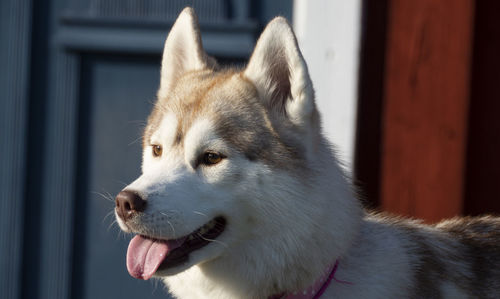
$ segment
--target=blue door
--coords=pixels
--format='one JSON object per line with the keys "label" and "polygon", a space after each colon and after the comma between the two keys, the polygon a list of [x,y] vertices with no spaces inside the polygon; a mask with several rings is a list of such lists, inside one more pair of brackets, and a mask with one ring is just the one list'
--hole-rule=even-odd
{"label": "blue door", "polygon": [[199,18],[205,47],[209,54],[228,64],[241,64],[248,58],[263,25],[276,14],[291,17],[292,1],[206,0],[6,0],[0,2],[0,61],[3,69],[0,75],[0,164],[0,298],[52,299],[63,298],[168,298],[164,285],[158,281],[142,281],[131,278],[126,270],[125,257],[130,236],[121,233],[113,219],[114,195],[140,174],[141,152],[141,134],[154,100],[159,81],[160,56],[166,35],[177,15],[185,6],[194,6]]}

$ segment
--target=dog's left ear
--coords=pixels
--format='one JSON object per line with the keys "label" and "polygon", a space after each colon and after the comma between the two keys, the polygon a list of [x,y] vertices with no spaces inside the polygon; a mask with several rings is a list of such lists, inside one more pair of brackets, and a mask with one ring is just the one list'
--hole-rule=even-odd
{"label": "dog's left ear", "polygon": [[182,74],[189,71],[205,69],[206,68],[215,68],[217,63],[213,58],[208,56],[203,49],[198,21],[194,10],[190,7],[186,7],[180,14],[171,29],[165,43],[163,54],[161,70],[161,78],[160,87],[158,91],[158,98],[161,99],[166,97],[171,90],[173,85]]}
{"label": "dog's left ear", "polygon": [[247,67],[244,72],[244,75],[253,82],[257,89],[261,98],[269,108],[285,114],[294,124],[301,125],[308,123],[315,109],[313,88],[306,64],[299,49],[295,36],[292,29],[284,17],[277,17],[269,23],[260,37]]}

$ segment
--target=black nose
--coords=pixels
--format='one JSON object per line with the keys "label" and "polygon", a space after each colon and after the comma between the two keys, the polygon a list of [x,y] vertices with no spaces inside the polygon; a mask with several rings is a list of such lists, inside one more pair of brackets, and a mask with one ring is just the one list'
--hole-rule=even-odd
{"label": "black nose", "polygon": [[119,217],[126,221],[139,212],[143,212],[146,206],[146,202],[138,193],[131,191],[122,191],[118,193],[115,199],[116,207],[116,211]]}

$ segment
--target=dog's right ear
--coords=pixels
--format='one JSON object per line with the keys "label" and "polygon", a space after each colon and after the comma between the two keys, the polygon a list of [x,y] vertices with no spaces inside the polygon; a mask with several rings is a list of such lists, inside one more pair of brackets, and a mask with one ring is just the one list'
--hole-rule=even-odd
{"label": "dog's right ear", "polygon": [[160,87],[158,91],[158,99],[165,98],[172,89],[173,83],[184,73],[188,71],[199,70],[207,68],[214,68],[216,65],[215,59],[208,56],[203,49],[198,21],[194,10],[190,7],[186,7],[180,14],[171,29],[166,40],[163,53],[161,72],[161,78]]}

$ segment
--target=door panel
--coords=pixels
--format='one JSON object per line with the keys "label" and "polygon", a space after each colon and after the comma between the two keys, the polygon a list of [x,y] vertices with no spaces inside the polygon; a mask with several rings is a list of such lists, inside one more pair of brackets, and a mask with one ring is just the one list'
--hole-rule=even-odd
{"label": "door panel", "polygon": [[84,134],[86,130],[89,136],[80,142],[82,159],[87,160],[88,170],[79,169],[86,174],[87,187],[82,190],[82,196],[75,216],[81,224],[74,238],[82,243],[81,256],[75,258],[75,268],[80,274],[73,278],[82,280],[74,282],[82,285],[78,289],[86,290],[79,298],[140,298],[147,294],[149,298],[165,298],[166,293],[161,285],[157,289],[150,285],[154,282],[134,279],[127,272],[125,260],[128,242],[132,236],[123,234],[114,220],[114,197],[122,188],[140,175],[142,141],[140,137],[147,117],[152,107],[159,81],[159,58],[118,56],[102,56],[86,55],[82,61],[82,101],[80,112],[81,120],[80,125],[89,125],[79,130]]}

